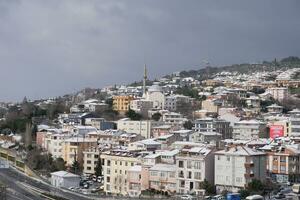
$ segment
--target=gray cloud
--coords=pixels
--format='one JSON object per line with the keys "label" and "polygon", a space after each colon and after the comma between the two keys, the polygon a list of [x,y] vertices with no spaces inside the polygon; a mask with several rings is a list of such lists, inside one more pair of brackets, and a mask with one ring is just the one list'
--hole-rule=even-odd
{"label": "gray cloud", "polygon": [[199,68],[203,65],[202,60],[208,60],[214,65],[218,65],[266,60],[300,54],[299,36],[300,30],[300,2],[296,0],[281,1],[277,0],[261,0],[244,1],[234,0],[220,1],[214,0],[206,1],[192,0],[188,1],[172,0],[133,0],[129,1],[119,0],[53,0],[49,1],[29,0],[0,0],[0,67],[1,71],[0,100],[19,100],[26,96],[33,98],[56,96],[86,87],[100,87],[115,83],[125,83],[141,79],[143,63],[148,63],[151,78],[175,71],[194,68]]}

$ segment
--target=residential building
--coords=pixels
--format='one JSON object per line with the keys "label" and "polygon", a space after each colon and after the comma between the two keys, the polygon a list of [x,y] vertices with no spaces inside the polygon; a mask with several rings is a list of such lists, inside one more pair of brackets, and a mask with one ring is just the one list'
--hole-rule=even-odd
{"label": "residential building", "polygon": [[268,88],[266,89],[266,93],[267,93],[271,94],[273,98],[280,101],[288,97],[289,93],[288,95],[288,88],[286,87],[274,87],[272,88]]}
{"label": "residential building", "polygon": [[222,119],[211,118],[207,117],[208,118],[197,119],[194,121],[194,125],[193,130],[196,132],[216,132],[221,134],[223,139],[231,138],[232,136],[232,127],[230,126],[230,122],[227,121]]}
{"label": "residential building", "polygon": [[115,194],[128,195],[128,170],[133,166],[141,164],[142,160],[142,159],[141,155],[127,151],[123,150],[111,150],[113,151],[109,151],[101,153],[101,158],[103,161],[104,187],[104,191],[108,194]]}
{"label": "residential building", "polygon": [[183,117],[182,114],[174,112],[165,112],[167,113],[163,113],[162,118],[163,122],[165,122],[165,124],[175,126],[182,127],[185,122],[189,120],[188,119]]}
{"label": "residential building", "polygon": [[300,180],[300,168],[299,170],[300,162],[300,145],[298,144],[294,144],[290,145],[285,145],[273,146],[273,148],[268,149],[268,146],[267,146],[263,148],[266,152],[268,156],[267,163],[267,171],[269,176],[275,181],[279,183],[289,183],[287,182],[298,183]]}
{"label": "residential building", "polygon": [[124,113],[128,111],[130,107],[130,102],[135,99],[133,98],[135,97],[127,95],[124,95],[120,96],[114,96],[113,99],[113,109],[119,112]]}
{"label": "residential building", "polygon": [[153,107],[153,102],[149,100],[141,99],[135,99],[130,102],[130,109],[135,111],[136,112],[141,114],[142,116],[147,117],[148,115],[148,111],[152,109]]}
{"label": "residential building", "polygon": [[[100,152],[98,148],[91,148],[84,151],[83,152],[83,173],[88,174],[95,174],[95,169],[98,163],[100,155]],[[102,161],[101,164],[103,164]]]}
{"label": "residential building", "polygon": [[215,99],[209,99],[202,101],[202,109],[212,113],[218,113],[219,109],[220,109],[222,104],[219,100]]}
{"label": "residential building", "polygon": [[245,139],[243,140],[251,139],[264,138],[268,137],[268,135],[267,126],[265,122],[261,122],[256,120],[244,120],[234,123],[233,130],[233,138],[236,139]]}
{"label": "residential building", "polygon": [[223,150],[215,152],[215,182],[217,193],[220,193],[225,190],[231,192],[237,192],[241,189],[244,189],[249,183],[255,179],[263,181],[266,179],[266,154],[262,152],[256,150],[245,146],[234,146],[230,147],[227,147]]}
{"label": "residential building", "polygon": [[184,194],[194,194],[199,195],[203,194],[203,190],[201,188],[201,183],[205,180],[214,185],[214,154],[215,148],[210,148],[203,146],[205,147],[186,147],[180,151],[180,153],[176,156],[176,160],[177,188],[177,193]]}
{"label": "residential building", "polygon": [[149,169],[149,188],[152,189],[159,191],[162,191],[168,194],[175,194],[176,192],[176,185],[177,181],[176,176],[176,169],[177,169],[176,165],[172,164],[155,164],[154,166]]}
{"label": "residential building", "polygon": [[141,189],[142,181],[142,174],[141,176],[142,170],[142,166],[140,165],[135,165],[128,169],[128,177],[127,175],[128,183],[128,195],[131,197],[138,197],[141,195],[142,187]]}
{"label": "residential building", "polygon": [[271,104],[273,105],[267,106],[267,109],[269,113],[273,113],[277,114],[278,113],[282,113],[283,109],[283,107],[276,104]]}
{"label": "residential building", "polygon": [[158,125],[159,125],[163,122],[159,122],[148,120],[144,120],[138,121],[130,120],[129,118],[125,118],[117,121],[117,126],[118,130],[122,130],[127,132],[130,133],[134,133],[139,134],[146,138],[151,138],[152,134],[151,133],[153,126]]}
{"label": "residential building", "polygon": [[175,112],[177,112],[183,109],[187,105],[191,105],[193,103],[193,99],[187,96],[181,95],[169,95],[171,96],[166,96],[165,101],[165,105],[164,109]]}
{"label": "residential building", "polygon": [[71,166],[75,159],[78,161],[81,166],[83,166],[83,152],[93,147],[95,148],[97,145],[97,138],[91,138],[77,137],[74,137],[66,139],[62,142],[62,157],[66,163],[67,166]]}

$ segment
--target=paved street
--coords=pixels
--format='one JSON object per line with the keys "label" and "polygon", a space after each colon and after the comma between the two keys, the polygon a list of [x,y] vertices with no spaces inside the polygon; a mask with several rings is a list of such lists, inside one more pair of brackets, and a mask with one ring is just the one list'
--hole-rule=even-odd
{"label": "paved street", "polygon": [[83,197],[78,195],[60,190],[35,180],[33,180],[18,172],[13,169],[9,168],[10,169],[0,169],[0,178],[1,182],[7,186],[7,196],[9,200],[33,200],[48,199],[52,199],[50,198],[42,197],[41,194],[44,193],[50,193],[57,196],[63,197],[67,199],[74,200],[86,200],[91,198],[89,198]]}

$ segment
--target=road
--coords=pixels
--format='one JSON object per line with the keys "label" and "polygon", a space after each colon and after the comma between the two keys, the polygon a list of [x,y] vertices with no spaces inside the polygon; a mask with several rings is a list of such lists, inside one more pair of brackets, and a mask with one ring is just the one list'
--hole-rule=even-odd
{"label": "road", "polygon": [[34,180],[17,171],[14,169],[9,168],[7,169],[0,169],[0,178],[1,182],[7,186],[7,200],[34,200],[53,199],[43,196],[43,194],[47,193],[67,199],[72,200],[89,200],[92,198],[83,197],[85,196],[75,194],[71,192],[67,192],[53,187],[49,185],[36,180]]}

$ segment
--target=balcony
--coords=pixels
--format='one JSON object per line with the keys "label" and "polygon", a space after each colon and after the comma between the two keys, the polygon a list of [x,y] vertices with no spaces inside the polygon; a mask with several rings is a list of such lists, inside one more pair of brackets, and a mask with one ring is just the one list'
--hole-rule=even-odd
{"label": "balcony", "polygon": [[254,163],[250,162],[248,162],[244,164],[245,168],[249,168],[254,167]]}

